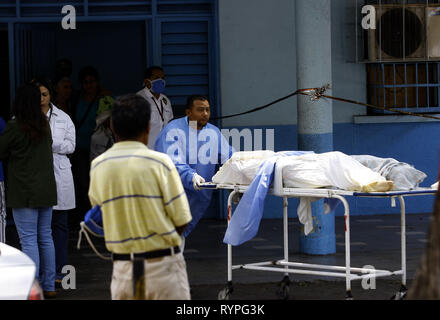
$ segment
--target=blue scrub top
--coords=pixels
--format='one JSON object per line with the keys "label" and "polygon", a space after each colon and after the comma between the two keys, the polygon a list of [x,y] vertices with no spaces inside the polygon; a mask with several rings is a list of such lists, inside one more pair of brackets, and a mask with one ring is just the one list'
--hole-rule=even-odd
{"label": "blue scrub top", "polygon": [[[189,127],[188,118],[184,117],[170,122],[161,132],[157,138],[155,145],[155,150],[169,155],[176,166],[181,178],[190,206],[192,216],[192,220],[186,228],[183,235],[185,238],[189,235],[208,208],[211,201],[213,190],[202,190],[198,191],[194,189],[192,180],[195,173],[203,177],[206,182],[211,182],[216,170],[217,164],[222,165],[230,158],[235,151],[228,143],[217,127],[209,123],[201,130],[196,130]],[[210,140],[205,137],[208,130],[216,136],[217,142],[216,154],[211,155],[207,144]],[[209,159],[217,160],[207,164],[200,163],[198,157],[193,154],[199,155],[199,151],[210,155]],[[192,145],[197,148],[191,154]],[[195,139],[192,140],[190,146],[190,136]],[[183,152],[179,153],[178,149]],[[197,143],[193,143],[196,139]]]}

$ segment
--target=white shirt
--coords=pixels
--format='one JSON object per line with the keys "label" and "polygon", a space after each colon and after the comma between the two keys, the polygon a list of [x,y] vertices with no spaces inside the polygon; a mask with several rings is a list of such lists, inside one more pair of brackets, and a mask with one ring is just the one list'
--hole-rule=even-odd
{"label": "white shirt", "polygon": [[54,172],[57,189],[57,205],[52,208],[55,210],[67,210],[75,208],[75,197],[74,184],[70,161],[66,154],[74,153],[76,142],[76,138],[75,127],[70,117],[63,111],[51,104],[52,107],[46,115],[49,121],[50,125],[53,143],[52,143]]}
{"label": "white shirt", "polygon": [[145,87],[144,89],[140,90],[137,94],[143,97],[150,103],[151,107],[150,128],[148,144],[148,149],[154,150],[154,147],[157,137],[162,130],[173,118],[173,113],[171,103],[167,96],[161,94],[158,99],[155,98],[149,89]]}

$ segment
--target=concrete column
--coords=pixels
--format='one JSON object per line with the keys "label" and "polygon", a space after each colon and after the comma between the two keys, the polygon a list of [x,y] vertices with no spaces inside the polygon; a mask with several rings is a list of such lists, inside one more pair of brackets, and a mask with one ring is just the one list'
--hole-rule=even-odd
{"label": "concrete column", "polygon": [[[332,84],[331,15],[331,0],[295,0],[296,6],[296,41],[297,63],[297,74],[298,88],[309,88],[320,87],[326,84]],[[298,96],[298,142],[299,150],[306,151],[313,151],[317,153],[322,153],[333,151],[333,128],[332,101],[323,99],[313,102],[307,96]],[[300,252],[315,255],[322,255],[331,254],[336,252],[334,220],[334,212],[324,215],[324,200],[315,202],[312,206],[314,225],[314,230],[307,236],[302,233],[300,239]],[[331,94],[331,90],[326,93]]]}

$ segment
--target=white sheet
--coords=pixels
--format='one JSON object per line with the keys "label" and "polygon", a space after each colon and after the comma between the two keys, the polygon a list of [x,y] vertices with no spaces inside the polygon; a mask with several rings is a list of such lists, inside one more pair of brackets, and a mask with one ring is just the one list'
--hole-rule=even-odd
{"label": "white sheet", "polygon": [[255,151],[253,152],[235,152],[232,156],[219,170],[213,178],[212,181],[217,184],[246,185],[250,185],[254,179],[261,164],[267,159],[275,156],[275,152],[271,151]]}
{"label": "white sheet", "polygon": [[[328,152],[330,153],[316,154],[312,153],[298,156],[279,157],[277,161],[277,167],[283,166],[283,177],[284,187],[299,188],[312,188],[333,187],[345,190],[367,192],[379,192],[390,191],[393,187],[393,183],[372,170],[364,166],[356,160],[351,157],[340,152]],[[213,178],[212,181],[217,184],[246,185],[250,185],[254,179],[261,164],[266,160],[281,154],[270,151],[256,151],[254,152],[236,152],[220,169]]]}
{"label": "white sheet", "polygon": [[284,186],[290,188],[311,188],[334,187],[344,190],[366,192],[384,192],[392,190],[393,186],[393,181],[388,181],[379,174],[361,164],[361,163],[351,157],[340,152],[331,152],[320,154],[310,154],[294,157],[288,157],[280,159],[277,165],[283,165],[283,176]]}
{"label": "white sheet", "polygon": [[[393,189],[393,182],[387,180],[379,174],[366,167],[351,157],[340,152],[332,152],[321,154],[312,153],[293,156],[281,156],[270,151],[259,151],[255,152],[237,152],[224,164],[213,178],[213,182],[217,184],[242,185],[250,185],[254,179],[261,164],[267,159],[276,157],[275,181],[280,175],[276,172],[282,171],[282,187],[291,188],[308,188],[312,189],[326,187],[338,188],[342,190],[366,192],[385,192]],[[311,203],[320,198],[301,197],[297,212],[300,221],[305,227],[304,231],[307,236],[313,231],[313,224]],[[276,190],[281,182],[276,181]]]}
{"label": "white sheet", "polygon": [[386,179],[394,182],[394,191],[407,191],[416,189],[428,177],[425,173],[404,162],[400,162],[392,158],[381,158],[369,155],[353,155],[352,157],[360,163],[378,173]]}

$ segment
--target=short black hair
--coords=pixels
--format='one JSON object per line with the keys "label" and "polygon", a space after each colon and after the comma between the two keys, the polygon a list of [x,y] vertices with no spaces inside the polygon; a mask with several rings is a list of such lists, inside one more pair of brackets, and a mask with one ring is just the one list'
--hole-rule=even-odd
{"label": "short black hair", "polygon": [[112,115],[112,125],[115,133],[123,140],[128,140],[137,138],[148,127],[150,119],[151,109],[150,103],[145,99],[135,94],[127,94],[116,99],[113,106]]}
{"label": "short black hair", "polygon": [[151,78],[152,74],[154,70],[159,70],[163,72],[164,72],[163,68],[159,66],[152,66],[148,68],[147,68],[144,74],[144,79],[148,79]]}
{"label": "short black hair", "polygon": [[67,66],[72,67],[72,61],[66,58],[61,58],[56,61],[56,66],[64,65]]}
{"label": "short black hair", "polygon": [[186,109],[190,110],[193,106],[194,105],[194,101],[199,101],[197,100],[204,101],[209,101],[207,97],[203,95],[190,95],[187,100]]}
{"label": "short black hair", "polygon": [[73,66],[71,61],[69,59],[65,58],[61,58],[56,61],[56,78],[67,77],[65,76],[70,77],[71,75]]}
{"label": "short black hair", "polygon": [[91,76],[95,78],[98,82],[100,80],[99,78],[99,74],[97,70],[97,69],[92,66],[89,65],[84,67],[80,70],[79,75],[78,77],[81,84],[82,84],[87,76]]}

